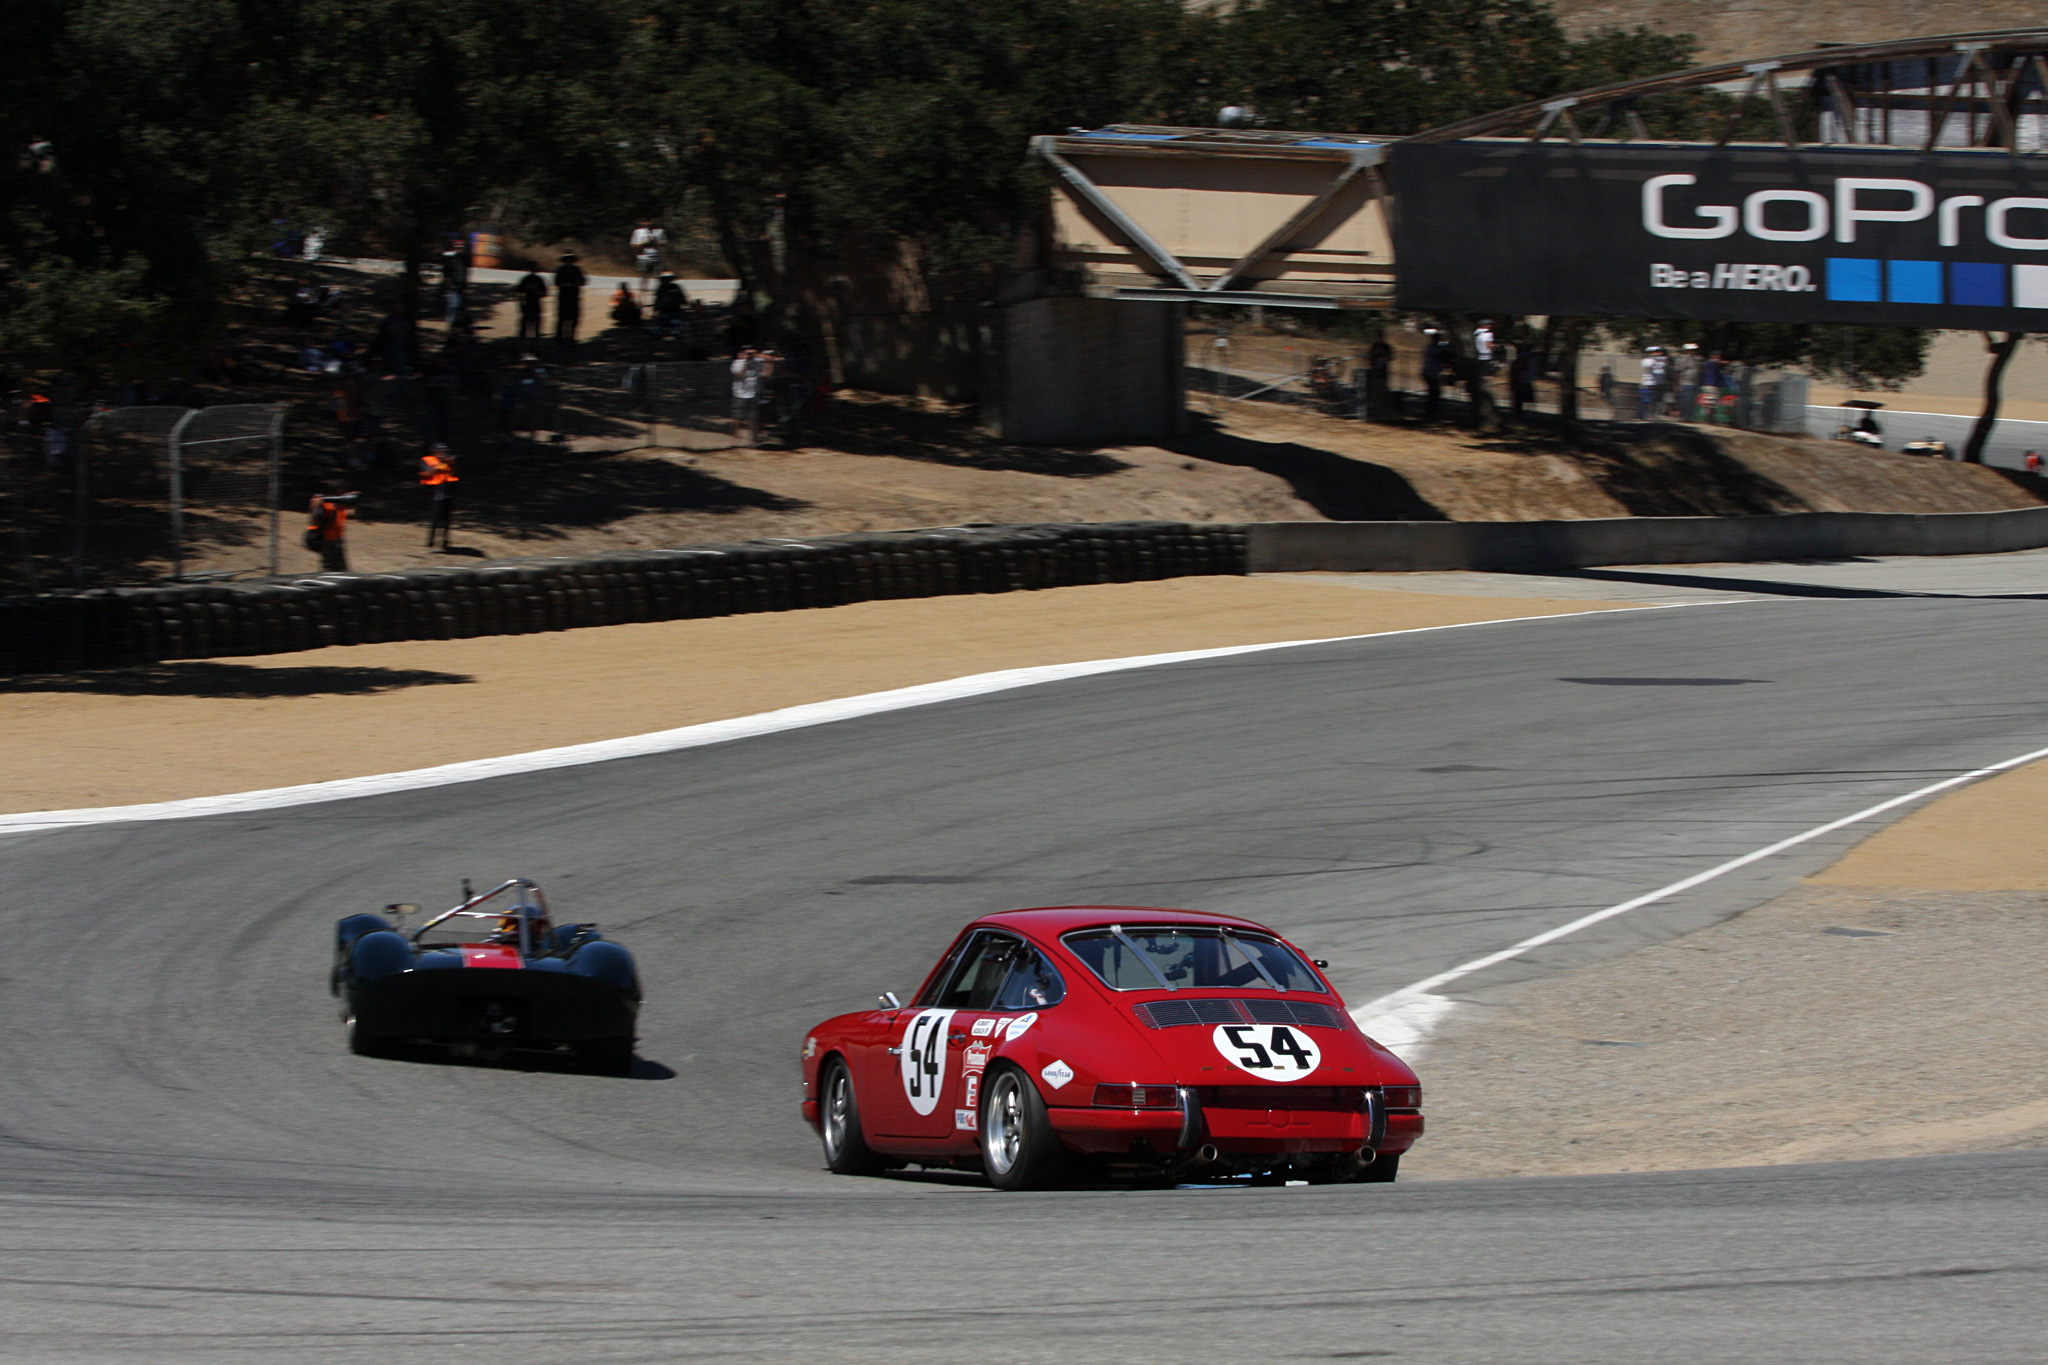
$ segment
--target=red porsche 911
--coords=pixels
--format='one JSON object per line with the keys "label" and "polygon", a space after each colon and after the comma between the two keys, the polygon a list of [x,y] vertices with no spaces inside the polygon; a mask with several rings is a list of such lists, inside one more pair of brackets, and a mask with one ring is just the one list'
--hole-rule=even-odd
{"label": "red porsche 911", "polygon": [[1423,1132],[1419,1082],[1406,1063],[1361,1032],[1318,967],[1274,932],[1244,918],[1174,910],[1070,907],[1012,911],[983,917],[965,928],[908,1005],[885,993],[879,1007],[828,1019],[803,1040],[804,1118],[821,1134],[828,1168],[841,1174],[870,1174],[905,1165],[981,1170],[1000,1189],[1043,1187],[1080,1174],[1147,1179],[1341,1182],[1395,1180],[1400,1157]]}

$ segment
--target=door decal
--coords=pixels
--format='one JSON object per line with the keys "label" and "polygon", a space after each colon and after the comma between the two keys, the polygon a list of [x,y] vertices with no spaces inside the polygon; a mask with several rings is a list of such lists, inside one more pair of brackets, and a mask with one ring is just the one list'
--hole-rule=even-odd
{"label": "door decal", "polygon": [[929,1009],[918,1012],[909,1022],[904,1033],[901,1051],[901,1073],[907,1099],[915,1112],[922,1116],[931,1115],[938,1106],[945,1081],[948,1025],[955,1011],[948,1009]]}

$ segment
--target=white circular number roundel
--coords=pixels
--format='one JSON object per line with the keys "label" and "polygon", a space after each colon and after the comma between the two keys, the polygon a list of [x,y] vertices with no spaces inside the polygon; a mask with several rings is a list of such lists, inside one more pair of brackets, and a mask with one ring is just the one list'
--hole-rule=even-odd
{"label": "white circular number roundel", "polygon": [[1226,1060],[1247,1073],[1271,1081],[1295,1081],[1312,1074],[1320,1064],[1320,1048],[1306,1030],[1284,1025],[1219,1025],[1211,1035],[1217,1050]]}
{"label": "white circular number roundel", "polygon": [[903,1036],[900,1060],[903,1083],[909,1103],[918,1115],[930,1115],[938,1106],[945,1076],[948,1029],[954,1010],[929,1009],[918,1012],[910,1021]]}

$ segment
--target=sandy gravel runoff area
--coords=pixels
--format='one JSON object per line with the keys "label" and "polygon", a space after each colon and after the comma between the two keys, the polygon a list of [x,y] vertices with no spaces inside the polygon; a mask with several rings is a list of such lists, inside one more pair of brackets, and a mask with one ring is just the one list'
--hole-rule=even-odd
{"label": "sandy gravel runoff area", "polygon": [[2048,764],[2037,763],[1956,791],[1879,831],[1799,889],[1707,930],[1533,983],[1500,1008],[1462,1009],[1428,1046],[1419,1068],[1426,1082],[1431,1134],[1403,1167],[1416,1178],[1583,1173],[1882,1158],[2048,1146],[2048,853],[2037,830],[2048,801]]}
{"label": "sandy gravel runoff area", "polygon": [[1614,608],[1619,604],[1372,591],[1304,575],[1298,578],[1200,577],[1006,594],[870,602],[826,609],[585,629],[551,634],[336,647],[296,654],[168,663],[40,678],[0,679],[0,809],[11,812],[133,804],[391,772],[630,735],[1003,669],[1222,646],[1327,637]]}
{"label": "sandy gravel runoff area", "polygon": [[[1501,1005],[1459,1010],[1419,1056],[1431,1129],[1402,1172],[1416,1179],[1684,1168],[1985,1150],[2048,1143],[2048,848],[2034,830],[2048,803],[2048,765],[2034,765],[1955,792],[1873,836],[1802,888],[1707,930],[1535,982]],[[613,627],[547,635],[361,646],[281,656],[168,664],[0,682],[0,805],[12,812],[129,804],[371,774],[620,736],[1004,668],[1626,607],[1616,604],[1383,590],[1315,576],[1197,579],[863,604],[825,610]],[[1938,1128],[1914,1118],[1933,1106],[1945,1116]]]}

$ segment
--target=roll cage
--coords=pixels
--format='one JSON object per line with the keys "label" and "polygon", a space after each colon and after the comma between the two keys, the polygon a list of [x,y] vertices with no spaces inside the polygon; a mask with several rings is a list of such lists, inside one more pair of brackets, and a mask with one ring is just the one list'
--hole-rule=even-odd
{"label": "roll cage", "polygon": [[[538,884],[530,879],[514,877],[487,891],[467,898],[457,905],[431,917],[408,934],[409,941],[418,946],[424,934],[450,920],[463,919],[497,920],[517,917],[517,943],[521,956],[528,958],[553,952],[557,946],[554,942],[541,943],[534,932],[537,921],[553,924],[545,896]],[[521,893],[510,904],[487,910],[480,908],[507,892]]]}

